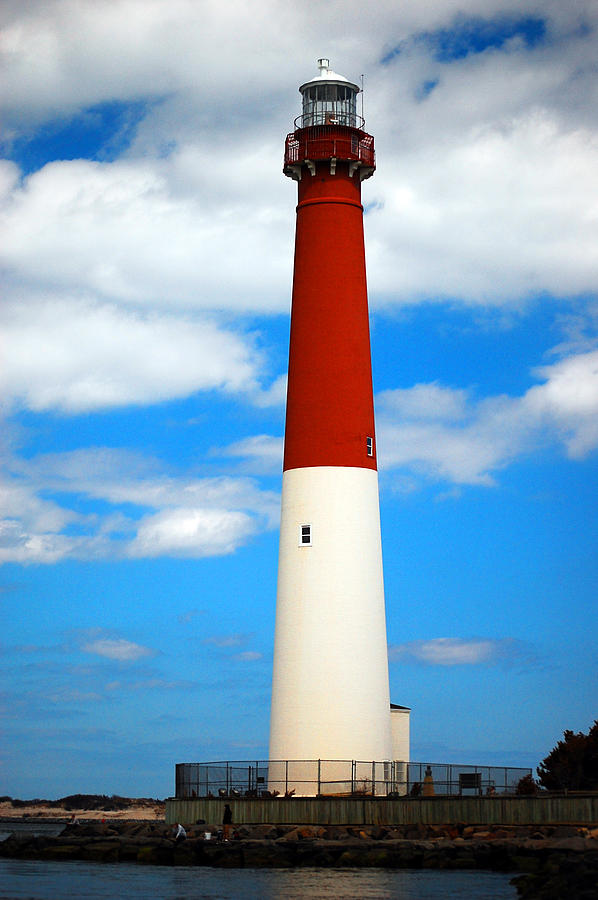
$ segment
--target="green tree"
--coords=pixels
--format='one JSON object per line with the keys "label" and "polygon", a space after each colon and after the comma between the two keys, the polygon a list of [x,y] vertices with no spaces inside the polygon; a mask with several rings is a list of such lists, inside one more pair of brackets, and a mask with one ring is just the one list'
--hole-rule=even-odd
{"label": "green tree", "polygon": [[537,768],[539,783],[548,790],[598,790],[598,719],[590,729],[587,735],[582,732],[575,733],[570,730],[564,731],[564,739],[559,742]]}

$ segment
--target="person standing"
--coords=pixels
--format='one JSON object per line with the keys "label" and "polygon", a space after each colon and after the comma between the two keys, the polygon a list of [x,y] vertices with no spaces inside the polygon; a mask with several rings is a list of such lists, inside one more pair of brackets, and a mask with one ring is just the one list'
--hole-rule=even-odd
{"label": "person standing", "polygon": [[232,812],[229,804],[225,804],[222,823],[223,825],[223,837],[224,841],[228,841],[230,838],[230,834],[232,822]]}

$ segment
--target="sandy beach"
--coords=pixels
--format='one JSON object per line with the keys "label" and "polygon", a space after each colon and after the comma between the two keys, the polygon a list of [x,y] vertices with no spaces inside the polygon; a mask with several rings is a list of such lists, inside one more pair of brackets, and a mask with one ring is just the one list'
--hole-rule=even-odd
{"label": "sandy beach", "polygon": [[164,803],[152,801],[138,801],[132,800],[131,805],[124,809],[103,809],[69,808],[41,803],[35,803],[13,806],[11,801],[0,801],[0,818],[37,818],[63,820],[69,820],[73,814],[79,819],[96,821],[125,820],[164,821]]}

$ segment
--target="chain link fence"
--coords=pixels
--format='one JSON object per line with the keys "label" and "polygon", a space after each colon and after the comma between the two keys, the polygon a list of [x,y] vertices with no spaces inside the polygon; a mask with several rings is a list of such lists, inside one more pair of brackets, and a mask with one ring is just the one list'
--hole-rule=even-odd
{"label": "chain link fence", "polygon": [[515,795],[519,781],[533,771],[529,768],[463,765],[394,761],[390,762],[343,760],[260,760],[195,763],[180,763],[176,765],[176,799],[185,799],[197,797],[223,799],[327,796],[391,798],[425,796]]}

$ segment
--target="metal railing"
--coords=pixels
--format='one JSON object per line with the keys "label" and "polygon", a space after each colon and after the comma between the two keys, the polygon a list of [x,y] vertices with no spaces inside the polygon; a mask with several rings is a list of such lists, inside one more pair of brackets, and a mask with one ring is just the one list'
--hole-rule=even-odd
{"label": "metal railing", "polygon": [[357,161],[368,167],[375,167],[374,137],[357,128],[348,128],[327,124],[303,128],[289,134],[286,139],[285,150],[285,165],[297,164],[305,160],[320,160],[334,158]]}
{"label": "metal railing", "polygon": [[365,125],[365,119],[353,112],[337,112],[330,110],[324,110],[322,111],[308,112],[297,117],[294,121],[294,125],[295,129],[300,129],[308,127],[323,125],[339,125],[351,127],[363,130]]}
{"label": "metal railing", "polygon": [[396,798],[403,797],[495,795],[515,794],[520,779],[532,773],[530,768],[524,768],[390,761],[322,760],[194,762],[176,764],[175,798],[258,798],[326,796]]}

